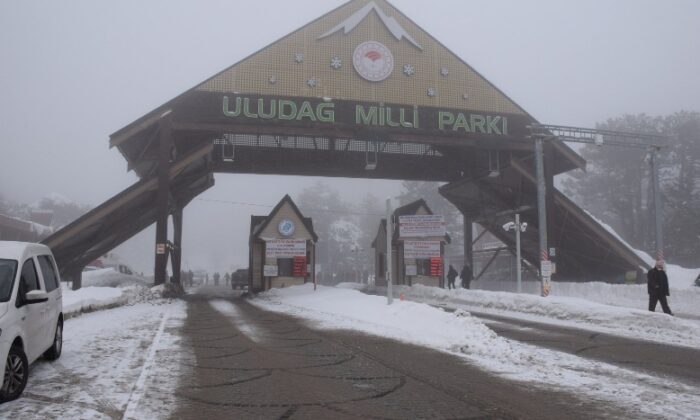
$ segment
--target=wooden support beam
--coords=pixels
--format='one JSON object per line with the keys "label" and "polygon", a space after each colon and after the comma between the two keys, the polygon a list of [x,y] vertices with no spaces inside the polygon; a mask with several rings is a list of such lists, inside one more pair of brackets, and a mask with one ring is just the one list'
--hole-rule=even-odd
{"label": "wooden support beam", "polygon": [[467,265],[472,272],[473,276],[473,246],[474,242],[473,235],[473,226],[472,219],[467,215],[463,213],[463,220],[464,238],[463,242],[464,246],[463,255],[463,261],[464,265]]}
{"label": "wooden support beam", "polygon": [[182,236],[183,214],[183,208],[177,208],[172,217],[173,219],[173,238],[174,246],[172,264],[173,275],[174,283],[177,285],[182,285],[180,276],[182,263]]}
{"label": "wooden support beam", "polygon": [[474,281],[478,281],[480,278],[486,271],[501,252],[501,249],[498,249],[490,259],[485,266],[481,271],[474,279]]}
{"label": "wooden support beam", "polygon": [[170,149],[172,144],[171,129],[171,123],[169,115],[164,117],[160,120],[159,145],[157,176],[158,183],[157,187],[156,204],[157,211],[156,216],[156,227],[154,281],[155,285],[164,284],[167,280],[167,269],[168,255],[166,249],[166,244],[168,237],[168,220],[169,210],[170,180],[169,174],[170,160]]}

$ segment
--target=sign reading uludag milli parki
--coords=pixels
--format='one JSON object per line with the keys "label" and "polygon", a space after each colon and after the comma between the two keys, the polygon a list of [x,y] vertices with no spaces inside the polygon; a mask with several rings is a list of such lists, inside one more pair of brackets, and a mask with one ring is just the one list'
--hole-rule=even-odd
{"label": "sign reading uludag milli parki", "polygon": [[232,96],[224,95],[222,101],[222,112],[225,117],[246,120],[250,122],[277,122],[329,124],[341,124],[357,126],[381,128],[399,128],[413,130],[439,130],[444,132],[485,134],[509,136],[509,117],[502,115],[492,115],[454,110],[444,110],[424,107],[392,105],[335,101],[330,98],[321,98],[315,99],[255,97],[238,95]]}

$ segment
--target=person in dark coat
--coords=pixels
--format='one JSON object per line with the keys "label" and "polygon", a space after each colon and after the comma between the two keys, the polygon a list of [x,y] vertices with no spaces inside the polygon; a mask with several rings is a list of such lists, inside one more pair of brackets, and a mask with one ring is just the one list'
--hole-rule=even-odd
{"label": "person in dark coat", "polygon": [[448,289],[451,289],[456,288],[455,285],[455,280],[458,274],[455,268],[451,265],[449,265],[449,268],[447,276],[448,280]]}
{"label": "person in dark coat", "polygon": [[664,313],[671,315],[673,315],[668,305],[666,297],[670,296],[667,273],[664,270],[664,262],[661,260],[657,260],[655,267],[648,271],[647,276],[647,282],[649,298],[649,311],[654,312],[658,301],[660,302]]}
{"label": "person in dark coat", "polygon": [[469,266],[465,264],[462,269],[460,275],[460,276],[462,283],[462,287],[468,289],[470,289],[470,284],[473,278],[473,275],[472,270]]}

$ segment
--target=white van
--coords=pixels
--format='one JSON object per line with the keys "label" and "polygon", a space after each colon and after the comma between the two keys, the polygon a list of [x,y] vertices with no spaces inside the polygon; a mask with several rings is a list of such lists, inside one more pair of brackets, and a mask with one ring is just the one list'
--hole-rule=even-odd
{"label": "white van", "polygon": [[61,356],[63,329],[62,298],[59,273],[50,249],[45,245],[18,242],[0,241],[0,372],[4,372],[4,377],[0,391],[0,402],[10,401],[19,397],[26,386],[30,364],[43,355],[47,360],[54,360]]}

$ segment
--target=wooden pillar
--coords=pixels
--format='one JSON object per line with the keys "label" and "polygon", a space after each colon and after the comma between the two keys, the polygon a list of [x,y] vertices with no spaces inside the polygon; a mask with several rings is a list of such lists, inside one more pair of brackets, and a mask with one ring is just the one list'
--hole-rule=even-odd
{"label": "wooden pillar", "polygon": [[171,261],[172,266],[174,283],[181,286],[182,239],[183,212],[183,208],[177,208],[173,215],[173,235],[174,249],[172,263]]}
{"label": "wooden pillar", "polygon": [[473,257],[473,245],[474,237],[473,239],[472,219],[464,213],[462,213],[463,219],[464,239],[463,264],[469,265],[473,275],[474,270]]}
{"label": "wooden pillar", "polygon": [[80,269],[70,270],[66,272],[66,274],[62,276],[61,281],[70,281],[72,284],[72,290],[79,290],[82,286],[82,268]]}
{"label": "wooden pillar", "polygon": [[154,281],[155,285],[164,284],[167,278],[167,269],[168,255],[166,245],[168,234],[169,195],[169,181],[170,153],[172,142],[170,120],[166,115],[160,120],[159,135],[159,145],[157,175],[158,183],[156,198],[156,249],[154,275]]}

